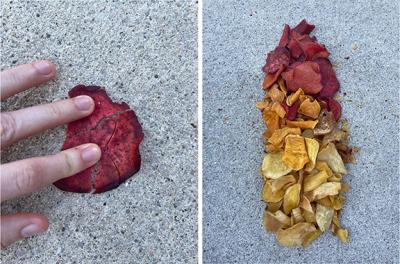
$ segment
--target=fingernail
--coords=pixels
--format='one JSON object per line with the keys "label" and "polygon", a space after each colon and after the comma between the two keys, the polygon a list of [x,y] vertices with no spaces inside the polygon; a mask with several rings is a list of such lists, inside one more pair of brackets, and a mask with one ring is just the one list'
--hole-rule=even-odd
{"label": "fingernail", "polygon": [[47,75],[51,73],[53,69],[52,70],[52,65],[47,61],[37,61],[32,64],[37,70],[40,74],[45,75]]}
{"label": "fingernail", "polygon": [[91,146],[82,150],[82,160],[86,162],[90,162],[97,161],[100,157],[101,154],[99,149],[96,147]]}
{"label": "fingernail", "polygon": [[44,232],[46,230],[44,230],[39,226],[35,224],[30,224],[26,226],[20,231],[20,234],[24,237],[28,237],[36,235]]}
{"label": "fingernail", "polygon": [[93,101],[90,97],[86,96],[79,96],[74,98],[74,101],[77,107],[82,111],[86,111],[90,109],[93,103]]}

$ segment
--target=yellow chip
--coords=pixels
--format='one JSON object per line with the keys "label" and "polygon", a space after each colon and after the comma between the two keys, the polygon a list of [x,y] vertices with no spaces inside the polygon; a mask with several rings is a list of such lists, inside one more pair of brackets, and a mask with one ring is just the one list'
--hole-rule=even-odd
{"label": "yellow chip", "polygon": [[320,171],[319,173],[307,175],[304,179],[303,184],[304,192],[308,192],[313,190],[320,186],[322,184],[326,182],[327,182],[328,176],[325,171]]}
{"label": "yellow chip", "polygon": [[329,143],[328,145],[321,149],[319,153],[318,152],[317,160],[326,162],[328,165],[334,172],[342,174],[346,174],[347,172],[342,159],[333,143]]}
{"label": "yellow chip", "polygon": [[305,138],[305,140],[307,151],[308,156],[310,161],[306,164],[305,171],[308,172],[312,171],[313,170],[315,166],[319,148],[319,144],[317,140],[309,138]]}
{"label": "yellow chip", "polygon": [[314,225],[310,223],[307,223],[304,222],[296,224],[295,225],[289,228],[283,230],[281,229],[277,231],[277,240],[280,245],[289,247],[294,246],[301,246],[303,243],[307,235],[312,232],[316,231],[316,229]]}
{"label": "yellow chip", "polygon": [[285,192],[283,199],[283,210],[285,214],[289,214],[291,211],[293,209],[299,206],[300,200],[300,195],[301,185],[297,183],[288,188]]}
{"label": "yellow chip", "polygon": [[270,153],[266,154],[263,160],[262,169],[262,173],[264,177],[272,179],[276,179],[285,175],[292,171],[292,169],[285,164],[282,159],[284,153],[280,152],[276,152],[274,153]]}
{"label": "yellow chip", "polygon": [[334,213],[334,209],[332,208],[326,207],[320,204],[317,204],[316,211],[316,221],[319,228],[322,232],[326,231],[329,227],[331,224]]}

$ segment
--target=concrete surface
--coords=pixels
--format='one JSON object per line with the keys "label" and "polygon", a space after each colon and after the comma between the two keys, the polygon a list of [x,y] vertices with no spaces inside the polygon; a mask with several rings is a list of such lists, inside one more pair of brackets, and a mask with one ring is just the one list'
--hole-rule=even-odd
{"label": "concrete surface", "polygon": [[[204,200],[204,263],[399,263],[399,98],[399,1],[276,1],[228,1],[204,0]],[[263,230],[261,219],[264,203],[260,201],[262,180],[258,173],[263,154],[261,135],[264,129],[259,111],[255,107],[255,102],[262,98],[261,82],[263,77],[261,69],[265,62],[265,54],[277,45],[285,23],[296,25],[303,17],[318,26],[314,33],[321,42],[326,44],[332,54],[331,59],[337,67],[337,74],[342,86],[344,116],[349,119],[352,145],[361,147],[357,165],[349,166],[350,172],[344,179],[351,184],[341,222],[349,231],[351,239],[348,245],[343,245],[330,233],[325,234],[307,249],[289,249],[278,246],[273,235]]]}
{"label": "concrete surface", "polygon": [[[56,63],[58,73],[55,81],[10,99],[2,105],[2,110],[9,110],[53,101],[66,97],[69,89],[78,83],[104,85],[113,99],[127,102],[136,112],[144,129],[145,138],[141,146],[142,168],[139,173],[115,190],[97,195],[65,193],[52,186],[30,196],[2,204],[2,214],[23,211],[41,212],[49,217],[50,227],[48,232],[43,235],[17,243],[1,253],[2,263],[197,263],[197,44],[197,4],[193,1],[49,1],[43,1],[2,1],[2,19],[1,36],[2,40],[1,61],[2,69],[39,59],[51,59]],[[64,128],[58,128],[22,142],[2,152],[2,162],[58,152],[64,139]]]}

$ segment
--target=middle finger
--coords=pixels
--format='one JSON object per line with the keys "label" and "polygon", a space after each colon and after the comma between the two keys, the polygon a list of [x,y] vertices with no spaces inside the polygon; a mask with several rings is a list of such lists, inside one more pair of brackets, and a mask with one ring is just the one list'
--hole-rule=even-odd
{"label": "middle finger", "polygon": [[11,144],[19,140],[45,130],[85,117],[91,114],[94,109],[94,103],[92,98],[88,96],[79,96],[74,98],[64,100],[49,104],[40,105],[6,113],[1,113],[0,125],[1,139],[1,146],[2,148]]}

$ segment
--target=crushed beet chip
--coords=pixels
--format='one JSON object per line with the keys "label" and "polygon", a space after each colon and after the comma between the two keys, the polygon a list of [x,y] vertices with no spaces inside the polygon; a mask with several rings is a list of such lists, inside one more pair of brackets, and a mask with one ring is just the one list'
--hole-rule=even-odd
{"label": "crushed beet chip", "polygon": [[288,66],[290,59],[290,54],[288,50],[286,48],[282,47],[276,47],[274,51],[268,53],[267,57],[266,64],[263,68],[263,71],[267,73],[274,73],[279,70],[282,65],[285,69],[287,65]]}
{"label": "crushed beet chip", "polygon": [[140,169],[141,159],[139,151],[139,145],[143,138],[143,134],[141,126],[133,110],[125,103],[115,103],[111,101],[104,89],[97,86],[90,86],[78,85],[69,92],[69,97],[75,97],[81,95],[87,95],[93,98],[95,104],[95,108],[92,114],[85,118],[69,123],[66,132],[66,139],[62,147],[62,150],[74,147],[81,144],[88,143],[95,143],[101,148],[102,156],[99,162],[93,166],[79,173],[67,178],[55,182],[54,185],[60,189],[66,191],[84,193],[94,192],[99,193],[114,189]]}

